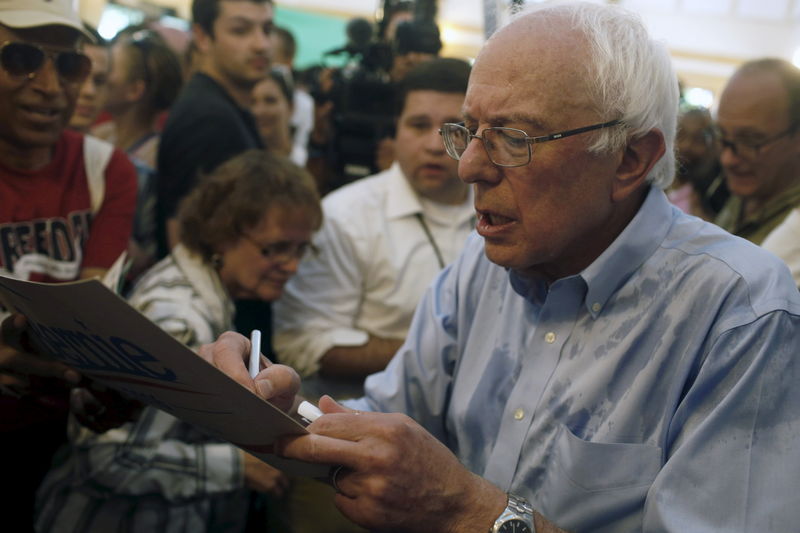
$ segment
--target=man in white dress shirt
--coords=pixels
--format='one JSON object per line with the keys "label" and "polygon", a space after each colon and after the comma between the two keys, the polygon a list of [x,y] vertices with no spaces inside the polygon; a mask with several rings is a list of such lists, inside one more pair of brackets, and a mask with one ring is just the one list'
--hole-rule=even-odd
{"label": "man in white dress shirt", "polygon": [[303,261],[296,276],[288,285],[275,313],[275,345],[280,361],[295,367],[303,376],[315,376],[304,382],[306,394],[313,397],[317,385],[330,394],[332,385],[342,396],[360,395],[364,376],[383,369],[405,338],[415,307],[426,287],[443,267],[456,258],[474,225],[470,187],[458,179],[456,162],[448,157],[438,130],[444,122],[458,122],[469,75],[469,65],[461,60],[440,58],[418,65],[403,82],[399,100],[402,104],[396,132],[396,161],[390,169],[340,188],[324,199],[324,224],[314,241],[319,253]]}
{"label": "man in white dress shirt", "polygon": [[762,247],[774,253],[779,257],[787,264],[798,287],[800,288],[800,208],[795,208],[783,221],[780,225],[769,234],[762,244]]}

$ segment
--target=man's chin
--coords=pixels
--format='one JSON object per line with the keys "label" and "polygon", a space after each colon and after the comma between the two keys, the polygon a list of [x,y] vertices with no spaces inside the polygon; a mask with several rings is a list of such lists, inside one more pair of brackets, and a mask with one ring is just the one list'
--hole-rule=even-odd
{"label": "man's chin", "polygon": [[418,176],[416,181],[411,185],[420,196],[439,202],[451,204],[457,204],[465,200],[467,196],[467,187],[460,180],[454,183],[453,179],[449,177],[440,175],[426,176]]}
{"label": "man's chin", "polygon": [[21,149],[28,149],[47,148],[53,146],[58,140],[65,127],[61,126],[57,128],[49,128],[45,130],[37,129],[31,129],[27,128],[14,132],[13,138],[8,139],[11,143]]}
{"label": "man's chin", "polygon": [[233,81],[240,87],[252,89],[260,82],[264,80],[269,74],[269,70],[262,71],[253,69],[249,69],[248,71],[232,76]]}
{"label": "man's chin", "polygon": [[485,254],[488,260],[497,265],[509,269],[514,269],[516,270],[520,262],[516,256],[507,247],[493,243],[484,238],[484,248]]}
{"label": "man's chin", "polygon": [[759,185],[754,178],[729,178],[727,182],[728,188],[731,194],[745,199],[756,196],[759,191]]}

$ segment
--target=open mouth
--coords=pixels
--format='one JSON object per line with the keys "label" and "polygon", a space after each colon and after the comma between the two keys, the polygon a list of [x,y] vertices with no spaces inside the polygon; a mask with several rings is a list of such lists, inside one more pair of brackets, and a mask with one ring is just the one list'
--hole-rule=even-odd
{"label": "open mouth", "polygon": [[496,213],[487,211],[476,210],[479,218],[479,223],[488,226],[504,226],[512,223],[516,221],[515,219]]}
{"label": "open mouth", "polygon": [[476,210],[477,214],[477,220],[476,229],[479,234],[485,237],[499,236],[518,222],[516,219],[492,212],[486,211]]}
{"label": "open mouth", "polygon": [[488,214],[481,215],[485,218],[489,225],[495,226],[499,226],[509,224],[515,221],[514,219],[507,217],[501,215],[488,213]]}

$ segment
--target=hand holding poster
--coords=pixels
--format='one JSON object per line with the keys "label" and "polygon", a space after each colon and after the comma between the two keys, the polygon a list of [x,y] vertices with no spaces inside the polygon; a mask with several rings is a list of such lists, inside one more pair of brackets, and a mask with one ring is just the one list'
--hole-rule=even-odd
{"label": "hand holding poster", "polygon": [[279,458],[271,453],[273,441],[280,435],[301,434],[306,431],[300,423],[231,379],[147,319],[97,280],[90,280],[60,284],[43,284],[0,277],[0,299],[6,307],[27,317],[32,339],[38,351],[53,357],[94,379],[206,430],[209,434],[232,443],[287,473],[315,477],[325,477],[329,468]]}

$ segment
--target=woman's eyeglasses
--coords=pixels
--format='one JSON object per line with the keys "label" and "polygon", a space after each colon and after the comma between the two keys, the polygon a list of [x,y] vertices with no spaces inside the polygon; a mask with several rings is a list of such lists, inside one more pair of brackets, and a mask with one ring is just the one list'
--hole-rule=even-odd
{"label": "woman's eyeglasses", "polygon": [[47,50],[35,44],[22,42],[7,41],[0,46],[0,65],[9,75],[33,79],[43,66],[47,58],[51,59],[60,78],[66,82],[75,84],[82,83],[91,72],[91,61],[88,56],[74,50]]}
{"label": "woman's eyeglasses", "polygon": [[309,242],[297,243],[284,241],[262,245],[249,236],[243,234],[242,237],[251,244],[256,247],[264,258],[277,264],[284,264],[296,259],[300,260],[307,255],[316,255],[317,251],[316,247]]}

